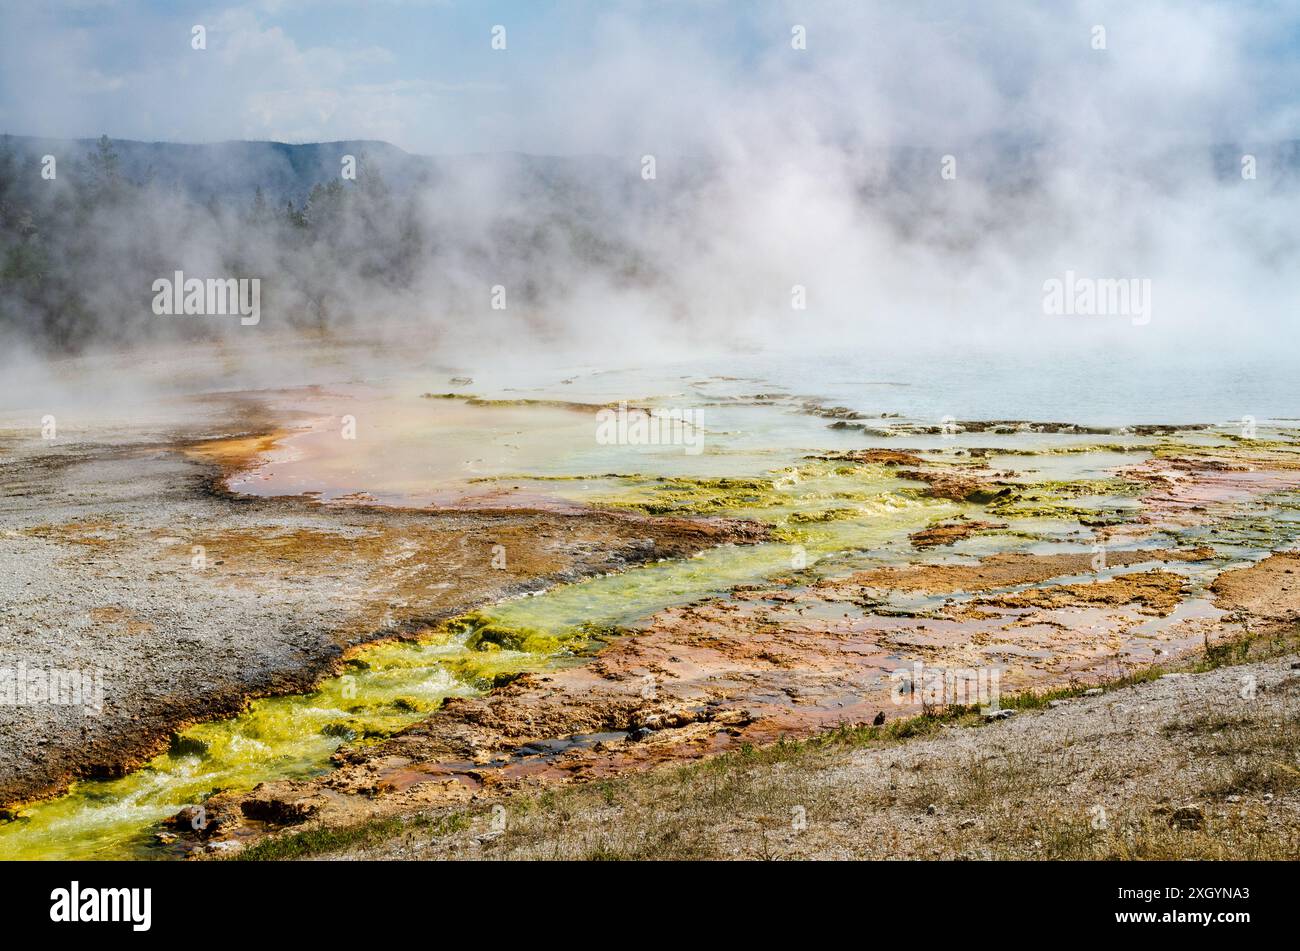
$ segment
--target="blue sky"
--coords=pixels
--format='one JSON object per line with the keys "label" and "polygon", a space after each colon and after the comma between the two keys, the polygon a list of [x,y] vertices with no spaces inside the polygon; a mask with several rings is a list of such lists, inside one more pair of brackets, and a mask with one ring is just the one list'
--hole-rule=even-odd
{"label": "blue sky", "polygon": [[[653,147],[761,149],[784,125],[816,136],[928,144],[992,134],[1083,137],[1288,138],[1300,135],[1295,89],[1300,88],[1300,4],[1243,0],[1153,0],[1140,4],[1079,0],[1055,3],[795,0],[637,2],[633,0],[375,0],[364,2],[269,0],[233,4],[91,0],[44,4],[0,0],[0,131],[57,136],[97,135],[190,142],[240,138],[306,141],[378,137],[417,152],[521,151],[567,153],[636,151]],[[808,50],[795,53],[789,45],[791,24],[807,25]],[[1108,28],[1108,49],[1092,50],[1089,32],[1099,22]],[[208,28],[206,51],[189,48],[193,24]],[[507,27],[507,51],[489,48],[494,24]]]}

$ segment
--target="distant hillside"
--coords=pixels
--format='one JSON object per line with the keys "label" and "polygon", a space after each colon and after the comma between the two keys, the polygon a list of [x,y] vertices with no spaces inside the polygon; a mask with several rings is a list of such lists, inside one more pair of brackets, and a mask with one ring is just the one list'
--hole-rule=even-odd
{"label": "distant hillside", "polygon": [[[269,198],[302,199],[315,184],[339,176],[341,156],[350,154],[375,162],[394,184],[411,184],[428,171],[425,161],[386,143],[360,140],[296,145],[272,142],[226,142],[197,145],[156,142],[151,143],[116,139],[111,142],[120,159],[121,175],[134,183],[179,187],[197,199],[222,198],[251,199],[259,186]],[[0,136],[0,149],[9,144],[20,157],[29,158],[50,154],[71,170],[79,166],[96,148],[97,139],[58,140],[16,136]]]}
{"label": "distant hillside", "polygon": [[[235,275],[260,277],[269,322],[305,326],[436,308],[441,312],[483,305],[492,286],[510,284],[512,306],[536,307],[569,294],[574,281],[595,275],[605,287],[656,280],[636,246],[639,222],[658,213],[663,199],[681,195],[643,187],[636,160],[516,155],[417,157],[384,142],[354,141],[297,145],[269,142],[232,142],[192,145],[97,139],[56,140],[0,135],[0,329],[61,350],[130,339],[136,332],[204,334],[218,329],[214,322],[159,322],[150,311],[151,281],[180,269],[200,277]],[[341,176],[345,155],[358,159],[355,180]],[[44,155],[57,159],[52,181],[41,174]]]}
{"label": "distant hillside", "polygon": [[[704,319],[730,328],[789,318],[792,285],[818,280],[822,307],[855,325],[871,313],[897,320],[924,308],[1034,309],[1044,277],[1097,260],[1104,273],[1145,273],[1170,261],[1188,269],[1187,287],[1224,266],[1223,247],[1239,258],[1242,270],[1272,280],[1300,256],[1292,212],[1300,192],[1300,141],[1251,148],[1226,143],[1165,154],[1095,156],[1080,170],[1069,167],[1071,156],[1023,143],[981,142],[959,151],[957,184],[940,178],[941,151],[931,148],[841,149],[830,144],[806,163],[768,164],[762,150],[725,161],[659,154],[654,181],[642,178],[641,156],[413,155],[385,142],[358,140],[297,145],[269,141],[193,145],[100,139],[54,140],[0,134],[0,334],[54,350],[128,341],[138,333],[200,335],[221,332],[219,321],[162,321],[151,310],[151,282],[180,270],[197,278],[254,277],[261,280],[266,324],[313,327],[403,317],[550,331],[562,323],[570,333],[628,314],[649,314],[680,332]],[[1209,268],[1196,265],[1179,246],[1188,235],[1211,242]],[[1243,192],[1241,156],[1248,151],[1257,158],[1259,177]],[[509,316],[489,302],[496,287],[509,289]],[[340,176],[345,155],[358,158],[356,180]],[[58,160],[54,181],[41,174],[45,154]],[[1152,240],[1151,225],[1180,219]]]}
{"label": "distant hillside", "polygon": [[[503,184],[507,193],[533,193],[538,188],[606,188],[638,181],[640,156],[542,156],[514,153],[438,156],[414,155],[384,141],[366,140],[297,144],[263,141],[234,141],[205,144],[186,144],[112,139],[123,177],[134,183],[179,188],[195,200],[251,200],[260,187],[267,200],[279,205],[291,199],[300,205],[314,186],[339,177],[343,156],[352,155],[380,176],[397,193],[428,186],[477,170]],[[1023,188],[1041,179],[1042,150],[1024,143],[982,142],[961,151],[962,171],[993,187]],[[884,188],[908,189],[933,179],[942,149],[909,146],[859,153],[868,193]],[[1300,179],[1300,144],[1299,140],[1256,146],[1223,143],[1202,149],[1203,160],[1221,180],[1239,179],[1241,154],[1255,153],[1262,168],[1288,180]],[[98,139],[56,139],[0,134],[0,151],[9,148],[21,160],[37,160],[48,153],[73,174],[96,149]],[[710,164],[695,158],[660,156],[662,177],[691,185],[708,176]]]}
{"label": "distant hillside", "polygon": [[[566,183],[610,184],[619,180],[634,182],[639,171],[638,155],[622,161],[611,157],[536,156],[512,153],[431,157],[411,154],[384,141],[362,140],[300,144],[261,141],[235,141],[206,144],[184,144],[111,139],[122,177],[134,184],[178,188],[195,200],[251,200],[259,187],[267,199],[281,205],[289,199],[301,204],[314,186],[340,178],[343,157],[352,154],[363,168],[379,175],[394,191],[405,192],[478,169],[510,182],[512,190]],[[85,168],[87,157],[96,151],[99,139],[52,139],[0,134],[0,151],[9,148],[20,161],[35,162],[49,153],[72,175]]]}

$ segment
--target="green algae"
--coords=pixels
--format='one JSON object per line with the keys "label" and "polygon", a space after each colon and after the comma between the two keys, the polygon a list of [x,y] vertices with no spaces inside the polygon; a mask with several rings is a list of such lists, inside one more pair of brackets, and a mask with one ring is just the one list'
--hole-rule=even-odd
{"label": "green algae", "polygon": [[0,824],[0,859],[68,859],[161,858],[170,855],[156,840],[157,823],[221,790],[243,791],[270,780],[305,778],[329,771],[331,754],[341,745],[379,741],[434,713],[448,696],[473,696],[505,685],[524,672],[613,636],[612,630],[585,621],[545,631],[533,626],[510,627],[503,619],[481,612],[471,612],[440,624],[414,640],[380,642],[362,647],[342,665],[344,672],[305,694],[254,700],[235,718],[195,725],[172,736],[167,751],[122,778],[76,782],[65,795],[16,809],[14,820]]}
{"label": "green algae", "polygon": [[787,516],[787,523],[799,524],[818,523],[853,518],[861,515],[861,510],[854,508],[830,508],[821,510],[808,512],[793,512]]}
{"label": "green algae", "polygon": [[538,597],[507,602],[482,611],[479,615],[514,632],[524,631],[566,637],[585,622],[625,628],[660,610],[729,591],[735,585],[756,583],[802,570],[849,571],[886,561],[901,562],[915,557],[906,536],[936,521],[984,511],[1024,523],[1010,526],[982,545],[1004,545],[1011,540],[1048,538],[1038,521],[1073,524],[1079,519],[1128,518],[1143,484],[1123,479],[1046,480],[1040,483],[1004,483],[987,493],[987,506],[930,498],[891,467],[873,463],[845,464],[844,460],[827,458],[768,472],[767,477],[609,477],[617,484],[613,493],[601,497],[599,506],[656,515],[740,517],[772,525],[772,543],[744,546],[722,546],[683,560],[651,564],[553,589]]}
{"label": "green algae", "polygon": [[618,484],[617,490],[593,503],[601,507],[662,516],[714,516],[748,518],[774,524],[790,519],[817,520],[818,513],[833,509],[849,514],[855,510],[844,503],[868,506],[903,485],[894,470],[878,464],[847,465],[841,460],[807,460],[797,465],[771,471],[763,477],[607,476]]}
{"label": "green algae", "polygon": [[492,679],[503,673],[516,673],[525,668],[518,665],[530,657],[588,650],[593,644],[610,636],[610,631],[588,621],[558,629],[545,630],[521,624],[501,622],[489,609],[468,613],[448,622],[449,628],[457,633],[470,651],[478,652],[456,660],[457,665],[472,662],[476,672],[457,666],[467,676]]}
{"label": "green algae", "polygon": [[957,504],[938,500],[909,500],[885,493],[845,517],[826,521],[779,524],[773,535],[776,541],[752,545],[725,545],[699,552],[693,558],[669,560],[628,568],[620,572],[556,587],[534,597],[511,600],[483,610],[478,613],[510,629],[540,631],[571,640],[586,627],[617,630],[631,627],[660,610],[727,593],[737,585],[759,583],[806,569],[813,571],[833,564],[836,571],[849,571],[885,560],[903,562],[911,556],[907,536],[933,519],[952,516],[961,509]]}
{"label": "green algae", "polygon": [[1291,440],[1269,439],[1257,437],[1249,437],[1236,433],[1220,433],[1216,435],[1239,446],[1249,449],[1275,449],[1295,451],[1300,449],[1300,445]]}
{"label": "green algae", "polygon": [[420,395],[424,399],[459,400],[470,406],[503,408],[534,407],[549,408],[580,412],[593,412],[603,409],[615,409],[622,405],[635,410],[628,402],[587,403],[556,399],[524,398],[487,398],[470,394],[450,392],[437,393],[427,392]]}
{"label": "green algae", "polygon": [[626,497],[603,501],[602,505],[654,515],[694,516],[736,513],[754,513],[780,505],[788,501],[773,486],[772,480],[731,478],[708,478],[661,477],[641,482],[639,487],[644,493],[643,498],[630,493]]}
{"label": "green algae", "polygon": [[1253,558],[1261,553],[1294,549],[1300,545],[1300,492],[1288,490],[1266,495],[1236,511],[1227,512],[1215,518],[1212,524],[1173,529],[1167,532],[1176,545],[1188,547],[1210,544],[1227,556]]}
{"label": "green algae", "polygon": [[1167,442],[1154,449],[1153,456],[1162,459],[1191,459],[1215,463],[1285,469],[1300,468],[1300,444],[1271,440],[1249,439],[1229,434],[1219,434],[1231,441],[1229,445],[1209,446]]}
{"label": "green algae", "polygon": [[1149,487],[1139,482],[1116,478],[1112,479],[1049,480],[1013,487],[1010,493],[994,500],[987,507],[987,513],[1001,517],[1021,519],[1046,518],[1093,522],[1099,518],[1119,521],[1131,518],[1136,508],[1136,500]]}
{"label": "green algae", "polygon": [[[475,650],[465,633],[475,628],[476,619],[466,617],[432,631],[418,642],[382,642],[361,648],[341,675],[326,680],[312,693],[255,700],[238,717],[195,725],[174,736],[168,750],[124,778],[76,782],[64,796],[20,808],[16,820],[0,825],[0,859],[140,858],[166,856],[152,835],[158,822],[220,790],[248,790],[263,781],[314,776],[330,770],[330,756],[343,743],[375,742],[431,714],[447,696],[473,696],[526,668],[544,665],[547,656],[495,645],[493,650]],[[519,644],[538,644],[527,635],[519,636]]]}
{"label": "green algae", "polygon": [[[1153,453],[1158,447],[1154,444],[1096,443],[1064,446],[1052,446],[1037,448],[1000,447],[978,450],[987,455],[1032,457],[1039,456],[1064,456],[1102,454],[1120,454]],[[977,450],[971,449],[972,454]]]}
{"label": "green algae", "polygon": [[1074,499],[1086,496],[1122,496],[1133,497],[1139,495],[1147,488],[1146,484],[1138,481],[1115,478],[1111,479],[1049,480],[1032,483],[1032,494],[1054,497],[1060,499]]}

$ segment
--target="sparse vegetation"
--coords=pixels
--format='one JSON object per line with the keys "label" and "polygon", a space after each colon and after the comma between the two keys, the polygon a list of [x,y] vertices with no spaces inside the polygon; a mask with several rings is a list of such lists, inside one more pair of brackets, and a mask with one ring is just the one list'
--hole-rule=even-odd
{"label": "sparse vegetation", "polygon": [[454,813],[440,817],[418,814],[407,817],[389,817],[341,827],[313,829],[262,841],[235,856],[236,860],[248,861],[297,859],[348,848],[352,848],[391,840],[404,834],[418,833],[435,836],[451,834],[466,828],[467,818],[464,814]]}

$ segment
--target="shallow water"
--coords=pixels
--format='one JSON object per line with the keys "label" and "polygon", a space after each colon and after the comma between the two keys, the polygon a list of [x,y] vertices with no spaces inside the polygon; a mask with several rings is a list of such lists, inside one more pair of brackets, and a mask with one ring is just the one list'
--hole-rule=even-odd
{"label": "shallow water", "polygon": [[[1113,426],[1153,421],[1221,423],[1221,434],[1241,428],[1235,409],[1195,416],[1197,402],[1165,419],[1148,402],[1116,421],[1114,407],[1098,414],[1096,400],[1063,405],[1054,400],[1032,400],[1035,411],[1009,412],[1003,385],[968,368],[943,384],[855,381],[829,361],[807,376],[763,362],[750,368],[755,376],[710,375],[683,367],[583,374],[541,370],[450,387],[445,374],[400,375],[375,386],[336,386],[319,393],[282,393],[270,400],[280,412],[308,417],[310,422],[282,440],[261,466],[234,479],[232,489],[261,496],[311,494],[325,501],[356,499],[406,506],[535,505],[568,508],[625,495],[629,486],[610,475],[650,478],[775,477],[782,470],[797,472],[809,454],[878,447],[956,454],[975,448],[994,452],[993,467],[1029,471],[1035,479],[1099,478],[1110,466],[1141,461],[1141,450],[1160,440],[1128,434],[908,432],[903,427],[941,427],[946,420],[1009,419],[1042,422],[1088,422]],[[701,431],[701,451],[694,455],[681,445],[609,445],[598,440],[598,410],[622,401],[635,408],[694,412]],[[846,427],[819,413],[838,407],[859,415]],[[1131,449],[1083,455],[1077,449],[1100,446]],[[1188,434],[1184,439],[1221,442],[1218,433]],[[1267,427],[1265,415],[1255,415],[1258,426]],[[908,375],[894,366],[890,375]]]}
{"label": "shallow water", "polygon": [[[1229,342],[1209,353],[1184,352],[1155,340],[1123,347],[1083,346],[1017,352],[1005,346],[917,346],[906,349],[836,349],[814,353],[754,352],[649,366],[630,359],[623,368],[519,366],[497,369],[490,365],[474,368],[472,390],[483,394],[557,398],[596,402],[656,395],[669,399],[698,398],[725,401],[759,392],[812,396],[871,415],[897,413],[902,420],[935,422],[948,414],[959,420],[1004,419],[1071,422],[1099,426],[1146,424],[1237,423],[1247,414],[1262,423],[1300,418],[1300,388],[1289,349],[1241,354]],[[445,375],[429,386],[442,386]]]}

